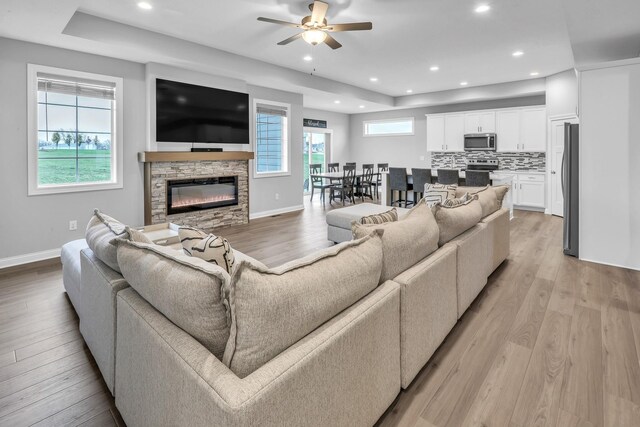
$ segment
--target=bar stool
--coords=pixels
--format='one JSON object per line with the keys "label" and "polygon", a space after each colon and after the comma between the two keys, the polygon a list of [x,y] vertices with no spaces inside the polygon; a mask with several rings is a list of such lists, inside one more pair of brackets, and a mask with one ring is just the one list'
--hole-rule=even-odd
{"label": "bar stool", "polygon": [[[399,198],[391,203],[391,207],[397,202],[399,207],[403,201],[404,203],[404,207],[408,207],[408,204],[413,204],[413,202],[407,200],[408,192],[413,190],[413,185],[407,183],[407,177],[406,168],[396,168],[392,167],[389,168],[390,184],[390,189],[392,196],[391,198],[393,199],[393,191],[398,191],[399,195]],[[405,192],[405,199],[402,198],[402,193]]]}
{"label": "bar stool", "polygon": [[465,185],[467,186],[480,187],[484,187],[490,184],[490,171],[473,171],[467,170],[465,173],[466,178],[465,179]]}
{"label": "bar stool", "polygon": [[[413,186],[413,196],[414,201],[417,201],[423,197],[426,184],[431,184],[431,169],[412,168]],[[418,199],[418,194],[421,196]]]}
{"label": "bar stool", "polygon": [[451,184],[459,184],[459,169],[437,169],[437,182],[440,184],[450,185]]}

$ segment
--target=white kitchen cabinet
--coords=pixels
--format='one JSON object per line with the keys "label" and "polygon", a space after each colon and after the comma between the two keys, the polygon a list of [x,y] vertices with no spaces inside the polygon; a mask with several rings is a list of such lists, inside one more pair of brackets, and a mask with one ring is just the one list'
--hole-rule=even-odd
{"label": "white kitchen cabinet", "polygon": [[484,133],[494,133],[496,129],[496,116],[494,111],[488,111],[486,112],[478,112],[468,113],[464,115],[464,124],[465,134]]}
{"label": "white kitchen cabinet", "polygon": [[514,204],[522,207],[541,208],[545,208],[545,176],[542,174],[517,174],[517,180],[514,180]]}
{"label": "white kitchen cabinet", "polygon": [[464,151],[464,114],[447,114],[444,116],[445,120],[445,129],[444,133],[445,151]]}
{"label": "white kitchen cabinet", "polygon": [[514,152],[519,151],[520,137],[520,110],[501,110],[496,112],[496,127],[497,141],[496,143],[498,152]]}
{"label": "white kitchen cabinet", "polygon": [[546,108],[527,108],[520,111],[520,151],[533,152],[545,152],[546,150],[547,133],[546,128]]}
{"label": "white kitchen cabinet", "polygon": [[426,120],[427,124],[427,151],[445,151],[445,119],[444,115],[428,115]]}

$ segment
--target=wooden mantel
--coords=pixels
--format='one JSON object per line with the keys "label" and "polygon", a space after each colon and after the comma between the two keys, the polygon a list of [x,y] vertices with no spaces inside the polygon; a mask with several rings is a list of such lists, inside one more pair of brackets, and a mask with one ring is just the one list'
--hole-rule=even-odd
{"label": "wooden mantel", "polygon": [[254,159],[254,152],[246,151],[233,151],[211,152],[198,152],[176,151],[146,151],[138,153],[138,161],[143,163],[162,162],[189,161],[221,161],[244,160],[249,160]]}

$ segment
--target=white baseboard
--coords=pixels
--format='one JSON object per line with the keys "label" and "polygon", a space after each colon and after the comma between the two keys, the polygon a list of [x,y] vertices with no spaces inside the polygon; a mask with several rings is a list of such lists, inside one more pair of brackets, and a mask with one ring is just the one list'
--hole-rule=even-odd
{"label": "white baseboard", "polygon": [[266,211],[250,213],[249,217],[251,221],[251,219],[255,219],[267,217],[276,215],[304,210],[304,205],[299,205],[295,206],[292,206],[284,208]]}
{"label": "white baseboard", "polygon": [[614,267],[627,269],[636,271],[640,271],[640,266],[624,265],[619,264],[600,261],[587,258],[584,258],[580,256],[578,258],[582,261],[605,265]]}
{"label": "white baseboard", "polygon": [[61,248],[48,250],[21,255],[5,258],[0,259],[0,269],[21,265],[35,262],[54,258],[59,257],[61,253]]}

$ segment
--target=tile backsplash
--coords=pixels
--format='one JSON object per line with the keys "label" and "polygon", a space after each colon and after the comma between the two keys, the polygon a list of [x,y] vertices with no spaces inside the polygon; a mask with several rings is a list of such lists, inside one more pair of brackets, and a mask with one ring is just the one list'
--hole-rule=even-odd
{"label": "tile backsplash", "polygon": [[452,167],[452,160],[454,168],[466,168],[467,159],[479,158],[499,159],[499,170],[534,170],[542,172],[546,170],[546,157],[545,153],[537,152],[503,152],[499,153],[495,152],[431,152],[431,168],[448,168]]}

